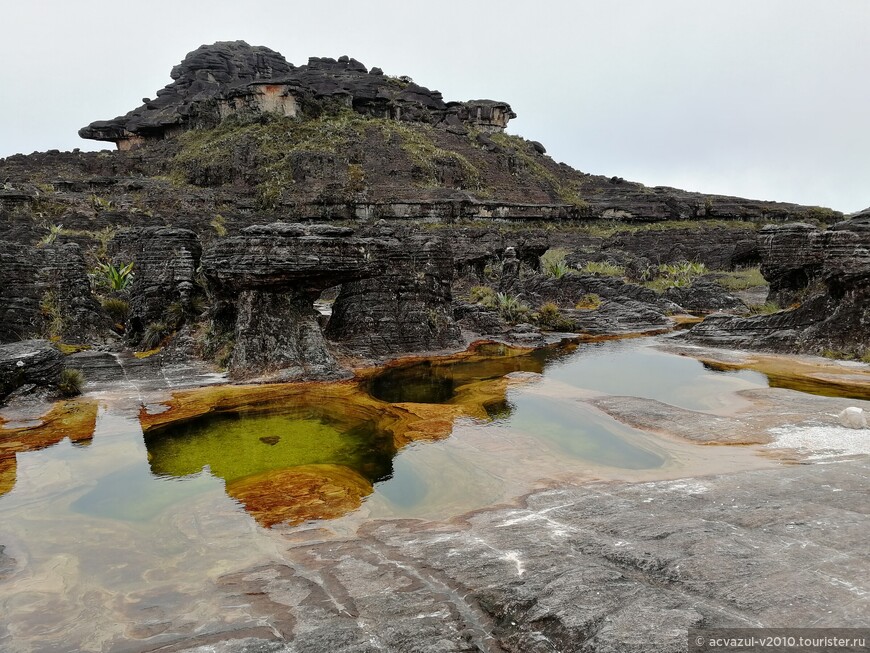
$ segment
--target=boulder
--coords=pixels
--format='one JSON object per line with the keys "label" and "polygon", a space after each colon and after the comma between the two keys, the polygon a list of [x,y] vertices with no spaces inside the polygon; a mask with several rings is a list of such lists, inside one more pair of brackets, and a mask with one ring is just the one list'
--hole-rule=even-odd
{"label": "boulder", "polygon": [[745,310],[746,306],[743,301],[729,293],[720,284],[708,279],[697,279],[689,286],[668,288],[663,295],[667,300],[672,301],[686,311],[694,313],[709,313],[719,311]]}
{"label": "boulder", "polygon": [[49,342],[45,340],[27,340],[0,346],[0,400],[21,386],[32,384],[39,387],[46,387],[55,386],[64,367],[64,358],[60,351]]}
{"label": "boulder", "polygon": [[868,428],[868,423],[866,415],[863,409],[859,407],[847,407],[839,413],[838,418],[841,425],[848,428],[857,429],[864,429]]}

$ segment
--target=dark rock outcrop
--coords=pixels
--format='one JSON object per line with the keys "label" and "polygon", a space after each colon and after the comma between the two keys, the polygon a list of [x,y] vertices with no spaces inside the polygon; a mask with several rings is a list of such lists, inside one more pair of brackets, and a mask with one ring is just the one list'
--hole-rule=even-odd
{"label": "dark rock outcrop", "polygon": [[370,241],[350,237],[352,230],[328,226],[276,223],[269,225],[248,227],[238,236],[219,240],[206,250],[202,260],[203,270],[208,283],[218,301],[213,310],[212,319],[216,328],[226,328],[231,323],[234,331],[234,346],[229,368],[234,378],[268,378],[276,380],[324,379],[337,378],[346,374],[330,351],[323,337],[313,302],[326,288],[376,275],[383,270],[383,265],[373,260]]}
{"label": "dark rock outcrop", "polygon": [[0,312],[0,342],[16,342],[23,338],[36,336],[42,332],[42,319],[40,311],[41,296],[35,282],[40,266],[34,249],[16,243],[0,241]]}
{"label": "dark rock outcrop", "polygon": [[370,70],[353,58],[310,58],[307,65],[296,67],[270,48],[249,45],[242,40],[204,45],[189,54],[171,72],[173,82],[158,92],[155,100],[145,99],[143,105],[125,115],[111,120],[94,122],[78,131],[83,138],[116,142],[120,150],[129,150],[148,142],[170,138],[190,129],[212,127],[231,115],[255,116],[269,113],[292,118],[300,114],[315,115],[343,106],[362,114],[399,120],[431,123],[442,122],[464,131],[463,124],[487,131],[502,131],[515,115],[507,103],[488,100],[445,103],[440,93],[418,85],[408,78],[388,77],[378,67]]}
{"label": "dark rock outcrop", "polygon": [[110,332],[111,324],[92,293],[86,264],[80,248],[75,242],[44,247],[41,251],[42,262],[37,278],[42,294],[42,303],[56,313],[59,322],[57,332],[52,334],[59,337],[65,343],[98,343],[104,341]]}
{"label": "dark rock outcrop", "polygon": [[663,294],[666,299],[676,304],[686,311],[693,313],[707,313],[719,311],[745,310],[746,306],[740,299],[728,293],[720,284],[708,279],[698,279],[689,286],[668,288]]}
{"label": "dark rock outcrop", "polygon": [[43,340],[26,340],[19,342],[0,345],[0,400],[21,386],[32,385],[40,387],[55,386],[60,374],[64,367],[63,356],[50,342]]}
{"label": "dark rock outcrop", "polygon": [[[131,343],[138,344],[150,326],[164,325],[163,331],[168,331],[168,322],[177,321],[178,316],[189,314],[192,300],[199,290],[195,284],[202,248],[196,233],[186,229],[157,227],[124,232],[117,237],[114,256],[120,263],[133,262],[135,278],[130,290],[130,314],[128,319],[126,335]],[[168,317],[168,312],[174,313],[174,318]]]}
{"label": "dark rock outcrop", "polygon": [[824,231],[805,225],[766,226],[759,234],[759,249],[762,255],[762,272],[771,285],[770,296],[773,301],[795,301],[789,309],[772,314],[743,318],[711,316],[687,333],[686,337],[696,342],[734,347],[813,353],[832,352],[839,355],[864,356],[870,347],[870,218],[859,218],[839,223]]}
{"label": "dark rock outcrop", "polygon": [[373,244],[369,250],[383,267],[383,272],[377,276],[344,284],[334,304],[332,314],[326,329],[327,338],[344,344],[355,353],[375,357],[404,353],[429,351],[455,347],[461,343],[460,334],[453,317],[451,283],[453,276],[453,258],[449,247],[440,239],[424,236],[415,236],[398,241],[390,240]]}
{"label": "dark rock outcrop", "polygon": [[738,266],[755,265],[759,260],[756,232],[752,229],[723,227],[709,228],[676,228],[660,230],[621,231],[606,239],[602,244],[603,250],[619,250],[641,256],[656,264],[689,261],[704,263],[709,269],[728,270]]}
{"label": "dark rock outcrop", "polygon": [[0,242],[0,342],[13,342],[29,337],[48,335],[69,343],[92,343],[104,340],[109,331],[109,323],[92,293],[86,265],[79,247],[73,243],[47,245],[43,247],[32,247],[20,244]]}

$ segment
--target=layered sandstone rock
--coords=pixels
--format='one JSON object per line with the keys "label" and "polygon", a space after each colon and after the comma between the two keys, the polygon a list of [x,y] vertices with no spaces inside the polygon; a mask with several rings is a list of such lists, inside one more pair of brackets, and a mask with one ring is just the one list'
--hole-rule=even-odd
{"label": "layered sandstone rock", "polygon": [[816,353],[831,352],[841,355],[864,356],[870,346],[870,217],[859,217],[838,223],[823,231],[807,225],[798,224],[766,227],[759,234],[759,248],[762,258],[762,272],[771,285],[770,299],[779,302],[793,302],[787,309],[773,314],[742,318],[712,316],[692,329],[687,337],[698,342],[737,347]]}
{"label": "layered sandstone rock", "polygon": [[[130,312],[127,324],[126,336],[131,343],[138,344],[150,327],[165,332],[169,330],[167,322],[175,322],[179,316],[190,315],[193,298],[199,291],[196,285],[196,275],[199,265],[202,247],[196,234],[188,229],[158,227],[126,231],[119,235],[114,245],[115,257],[124,262],[133,261],[135,278],[130,290]],[[171,311],[175,318],[167,316]]]}
{"label": "layered sandstone rock", "polygon": [[130,150],[146,143],[174,137],[186,130],[214,126],[230,116],[251,117],[266,114],[294,117],[302,113],[310,116],[342,107],[367,115],[405,121],[432,123],[443,122],[461,130],[463,124],[485,131],[502,131],[515,115],[507,103],[488,100],[477,100],[466,103],[444,101],[440,93],[418,85],[406,77],[389,77],[377,68],[369,70],[357,60],[344,56],[337,59],[311,57],[306,65],[296,67],[270,48],[249,45],[242,40],[204,45],[189,54],[171,71],[172,83],[158,91],[155,99],[144,98],[142,106],[112,120],[94,122],[78,131],[83,138],[115,142],[120,150]]}
{"label": "layered sandstone rock", "polygon": [[373,277],[344,284],[335,302],[325,334],[331,339],[345,344],[355,353],[371,356],[380,356],[454,348],[460,344],[460,334],[453,317],[451,285],[454,263],[450,248],[440,239],[427,236],[414,236],[398,241],[391,239],[378,241],[371,246],[372,255],[383,264],[383,273]]}
{"label": "layered sandstone rock", "polygon": [[218,328],[226,328],[231,322],[234,333],[234,346],[229,369],[234,378],[253,378],[268,377],[278,380],[323,379],[337,378],[346,374],[329,350],[312,304],[326,288],[379,274],[383,268],[371,255],[369,242],[351,237],[352,230],[320,225],[275,223],[245,228],[241,235],[216,241],[205,253],[202,261],[205,277],[217,300],[211,317]]}

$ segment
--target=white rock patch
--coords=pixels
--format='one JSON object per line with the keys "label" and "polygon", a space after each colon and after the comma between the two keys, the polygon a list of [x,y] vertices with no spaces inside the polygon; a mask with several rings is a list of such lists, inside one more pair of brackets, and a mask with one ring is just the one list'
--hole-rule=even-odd
{"label": "white rock patch", "polygon": [[868,427],[867,417],[863,409],[859,407],[848,407],[839,413],[838,418],[841,426],[854,429],[867,429]]}
{"label": "white rock patch", "polygon": [[786,448],[793,449],[810,454],[808,458],[815,459],[827,458],[842,455],[849,455],[870,454],[870,434],[865,430],[859,430],[838,426],[813,426],[807,427],[786,426],[773,428],[768,431],[776,440],[765,446],[769,448]]}

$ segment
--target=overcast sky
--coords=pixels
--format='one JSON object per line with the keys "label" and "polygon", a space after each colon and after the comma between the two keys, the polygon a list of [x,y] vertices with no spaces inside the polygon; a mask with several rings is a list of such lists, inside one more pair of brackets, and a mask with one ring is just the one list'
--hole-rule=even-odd
{"label": "overcast sky", "polygon": [[519,116],[508,130],[544,143],[552,157],[587,172],[707,192],[829,206],[849,213],[870,206],[870,0],[504,0],[500,2],[379,0],[246,0],[151,0],[146,3],[121,0],[2,0],[0,156],[46,149],[102,149],[106,144],[78,139],[77,129],[92,121],[126,113],[169,82],[169,69],[202,43],[241,39],[277,50],[298,66],[310,56],[351,56],[394,75],[408,75],[422,85],[442,91],[446,100],[488,98],[508,101]]}

